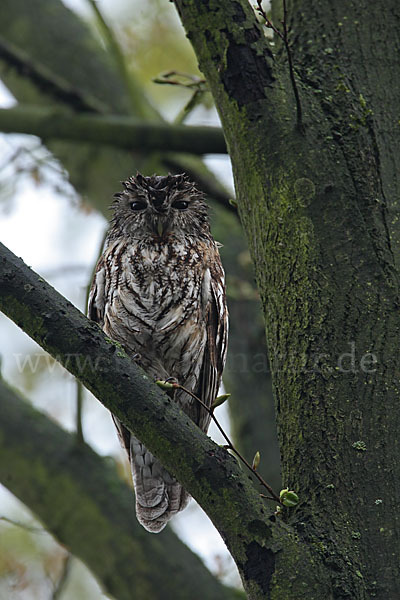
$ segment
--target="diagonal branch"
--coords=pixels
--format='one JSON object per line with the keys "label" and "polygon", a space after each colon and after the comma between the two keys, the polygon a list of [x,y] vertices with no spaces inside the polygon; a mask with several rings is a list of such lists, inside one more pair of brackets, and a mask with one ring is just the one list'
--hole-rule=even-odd
{"label": "diagonal branch", "polygon": [[178,479],[206,512],[222,536],[236,563],[249,598],[263,598],[270,585],[272,576],[284,549],[289,550],[287,558],[294,569],[298,554],[307,565],[307,584],[311,589],[318,584],[320,575],[312,566],[308,549],[294,533],[266,511],[259,494],[240,467],[235,458],[205,435],[149,378],[127,355],[120,346],[105,336],[98,326],[88,319],[4,246],[0,243],[0,309],[76,377],[132,432],[145,444]]}
{"label": "diagonal branch", "polygon": [[[96,324],[88,319],[4,246],[0,243],[0,308],[8,316],[70,372],[83,382],[85,386],[161,459],[168,469],[172,470],[205,509],[210,509],[216,519],[229,530],[232,516],[221,517],[220,510],[227,507],[226,500],[221,497],[221,489],[237,494],[237,485],[232,483],[229,475],[233,474],[243,483],[242,500],[251,504],[255,513],[259,515],[263,505],[254,489],[240,471],[235,459],[209,439],[147,376],[126,354],[120,346],[109,339]],[[205,485],[207,469],[212,469],[217,488],[210,494]],[[234,509],[237,518],[242,513],[241,509]],[[210,508],[210,496],[216,507]]]}
{"label": "diagonal branch", "polygon": [[[146,533],[136,520],[134,513],[134,500],[131,489],[121,481],[109,459],[101,458],[86,444],[77,445],[75,435],[65,431],[22,399],[12,388],[0,380],[0,480],[39,517],[48,531],[89,567],[108,593],[119,600],[130,600],[134,589],[137,600],[163,600],[167,598],[210,598],[214,600],[227,600],[232,597],[232,592],[220,585],[195,556],[168,528],[161,533],[159,539]],[[193,577],[196,577],[196,588],[192,587]]]}
{"label": "diagonal branch", "polygon": [[114,147],[145,152],[156,151],[187,152],[193,154],[220,153],[226,153],[226,147],[222,130],[216,127],[209,127],[142,123],[133,118],[114,115],[106,116],[83,114],[75,115],[58,108],[46,108],[27,106],[20,106],[10,109],[0,109],[0,131],[7,133],[22,133],[36,135],[45,140],[50,139],[60,139],[109,145]]}
{"label": "diagonal branch", "polygon": [[20,74],[32,81],[38,89],[55,100],[66,104],[77,111],[104,113],[108,112],[108,107],[96,98],[85,93],[72,85],[65,79],[58,74],[54,73],[47,67],[31,57],[23,50],[4,38],[0,34],[0,60],[3,60]]}

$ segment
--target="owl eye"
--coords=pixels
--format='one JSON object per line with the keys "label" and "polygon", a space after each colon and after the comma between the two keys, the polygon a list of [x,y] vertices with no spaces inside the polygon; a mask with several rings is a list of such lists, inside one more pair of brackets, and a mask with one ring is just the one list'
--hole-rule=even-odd
{"label": "owl eye", "polygon": [[187,201],[180,200],[178,201],[174,201],[176,202],[172,203],[172,207],[177,209],[180,210],[186,210],[189,204]]}
{"label": "owl eye", "polygon": [[141,200],[137,200],[130,203],[130,206],[133,211],[138,211],[143,210],[147,208],[147,204],[145,201]]}

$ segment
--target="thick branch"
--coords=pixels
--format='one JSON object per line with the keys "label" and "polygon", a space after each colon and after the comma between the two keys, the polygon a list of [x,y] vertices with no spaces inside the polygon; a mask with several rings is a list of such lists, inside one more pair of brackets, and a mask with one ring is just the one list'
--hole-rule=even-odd
{"label": "thick branch", "polygon": [[[50,532],[76,556],[85,562],[110,594],[119,600],[130,600],[135,589],[135,598],[146,600],[185,599],[189,598],[224,600],[232,597],[232,593],[217,582],[192,552],[168,529],[160,533],[160,540],[147,534],[135,519],[132,490],[120,480],[110,461],[100,457],[88,446],[76,443],[76,437],[61,428],[20,398],[16,392],[0,381],[0,480],[39,517]],[[197,586],[193,587],[193,576]]]}
{"label": "thick branch", "polygon": [[27,106],[21,106],[16,108],[0,110],[0,130],[6,133],[22,133],[36,135],[45,140],[52,139],[72,140],[97,144],[104,144],[124,149],[134,150],[142,152],[155,151],[187,152],[193,154],[220,153],[226,153],[226,148],[222,130],[214,127],[186,126],[175,126],[164,124],[145,124],[129,117],[117,116],[97,116],[85,114],[75,115],[56,108],[43,108]]}
{"label": "thick branch", "polygon": [[[0,243],[0,308],[28,334],[70,371],[150,449],[189,491],[207,513],[221,534],[238,566],[246,590],[250,598],[258,599],[268,597],[271,580],[283,546],[290,545],[291,568],[299,569],[299,557],[308,564],[309,556],[306,548],[287,530],[282,534],[282,523],[270,519],[259,495],[233,457],[213,442],[164,394],[149,379],[142,369],[134,364],[121,348],[106,337],[97,325],[89,320]],[[310,564],[306,570],[309,589],[318,583],[319,573]]]}
{"label": "thick branch", "polygon": [[[232,526],[231,517],[221,515],[227,507],[220,493],[222,488],[239,495],[243,502],[249,501],[258,515],[262,506],[256,493],[247,483],[236,466],[236,461],[225,451],[209,440],[147,376],[141,368],[134,364],[121,348],[106,337],[97,324],[90,321],[7,249],[0,244],[1,254],[0,287],[1,291],[0,308],[18,325],[80,380],[132,431],[174,472],[201,504],[207,507],[211,498],[217,507],[212,511],[216,520],[229,531]],[[214,471],[213,477],[218,485],[213,489],[205,485],[207,468]],[[244,486],[243,491],[238,491],[238,487],[229,477],[230,473],[239,474]]]}
{"label": "thick branch", "polygon": [[31,80],[37,88],[54,99],[66,104],[75,110],[79,111],[104,113],[107,112],[108,107],[96,98],[85,93],[73,86],[66,80],[30,56],[23,50],[0,35],[0,60],[4,60],[9,66],[14,68],[19,74]]}

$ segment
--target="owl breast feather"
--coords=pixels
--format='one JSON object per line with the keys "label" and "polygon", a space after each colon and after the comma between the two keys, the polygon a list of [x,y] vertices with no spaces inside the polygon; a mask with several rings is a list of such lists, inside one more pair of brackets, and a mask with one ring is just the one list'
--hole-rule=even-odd
{"label": "owl breast feather", "polygon": [[109,336],[123,343],[125,347],[142,357],[141,365],[156,377],[175,377],[179,374],[179,379],[187,385],[195,385],[199,377],[200,365],[206,342],[205,320],[208,303],[211,295],[209,270],[199,252],[200,247],[198,242],[195,249],[190,246],[176,243],[130,246],[120,257],[120,268],[111,301],[107,303],[105,310],[105,329]]}

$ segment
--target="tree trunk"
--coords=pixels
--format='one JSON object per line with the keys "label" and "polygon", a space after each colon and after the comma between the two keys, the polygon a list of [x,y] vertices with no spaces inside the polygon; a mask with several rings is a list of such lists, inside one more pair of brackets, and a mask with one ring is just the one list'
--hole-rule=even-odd
{"label": "tree trunk", "polygon": [[[323,590],[329,589],[332,598],[400,598],[399,558],[400,536],[398,504],[400,475],[398,452],[400,358],[396,348],[400,326],[398,299],[399,263],[399,166],[400,154],[398,50],[400,43],[400,8],[394,0],[373,4],[364,2],[288,1],[291,51],[302,114],[300,125],[286,51],[279,39],[271,47],[248,2],[175,1],[203,71],[213,91],[230,150],[241,217],[251,249],[264,308],[275,391],[284,484],[299,491],[301,502],[288,518],[302,540],[308,543],[315,565],[324,569],[320,596],[311,596],[307,588],[295,598],[323,597]],[[287,579],[287,556],[283,551],[277,558],[277,571],[269,592],[272,598],[290,598],[290,583]],[[300,567],[292,576],[297,583],[306,579]]]}

